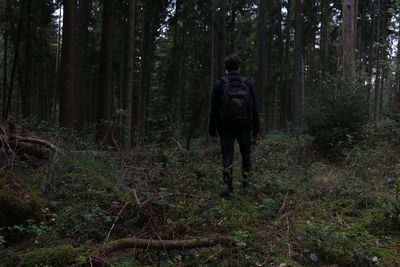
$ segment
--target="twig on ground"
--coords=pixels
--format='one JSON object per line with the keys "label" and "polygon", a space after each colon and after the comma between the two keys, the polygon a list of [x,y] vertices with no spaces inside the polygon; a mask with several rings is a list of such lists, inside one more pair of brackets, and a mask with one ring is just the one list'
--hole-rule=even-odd
{"label": "twig on ground", "polygon": [[108,233],[104,242],[103,245],[105,245],[109,239],[110,236],[112,231],[114,228],[116,223],[123,211],[130,202],[131,201],[129,201],[124,204],[124,205],[120,210],[117,216],[114,220],[112,225],[109,231],[108,232]]}
{"label": "twig on ground", "polygon": [[137,194],[136,189],[133,189],[132,193],[133,191],[133,195],[138,205],[141,206],[142,204],[139,199]]}
{"label": "twig on ground", "polygon": [[179,142],[180,141],[175,140],[177,139],[171,138],[172,141],[176,143],[178,148],[179,148],[180,151],[185,151],[186,153],[186,149],[183,148]]}

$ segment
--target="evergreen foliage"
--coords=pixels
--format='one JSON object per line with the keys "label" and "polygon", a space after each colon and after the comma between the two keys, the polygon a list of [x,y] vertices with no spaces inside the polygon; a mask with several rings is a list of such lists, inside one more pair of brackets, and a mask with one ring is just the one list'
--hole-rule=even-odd
{"label": "evergreen foliage", "polygon": [[306,132],[314,138],[313,145],[315,149],[323,154],[330,156],[340,155],[344,149],[355,145],[359,140],[363,134],[363,129],[368,120],[368,103],[366,103],[364,96],[354,82],[347,83],[343,80],[339,81],[335,81],[331,80],[331,82],[324,83],[319,90],[315,90],[314,93],[306,98],[304,118],[306,125]]}

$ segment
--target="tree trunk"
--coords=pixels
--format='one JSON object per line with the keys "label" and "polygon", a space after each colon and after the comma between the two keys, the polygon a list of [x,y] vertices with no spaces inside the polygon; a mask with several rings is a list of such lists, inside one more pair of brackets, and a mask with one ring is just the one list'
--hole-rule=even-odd
{"label": "tree trunk", "polygon": [[286,130],[287,126],[287,122],[289,121],[290,117],[290,108],[291,104],[290,87],[290,64],[291,60],[290,55],[290,43],[291,45],[290,31],[292,19],[292,14],[291,10],[292,0],[288,0],[287,7],[288,12],[287,13],[285,29],[285,42],[284,61],[282,73],[283,83],[280,102],[281,102],[281,108],[280,123],[282,129]]}
{"label": "tree trunk", "polygon": [[145,135],[146,121],[147,120],[146,115],[147,97],[150,73],[148,73],[149,67],[149,55],[151,47],[150,48],[152,42],[151,37],[151,18],[152,14],[151,9],[151,5],[146,2],[144,8],[144,20],[142,40],[141,55],[140,80],[139,99],[137,124],[138,138],[138,145],[143,144]]}
{"label": "tree trunk", "polygon": [[230,33],[229,40],[229,53],[234,53],[236,50],[236,34],[237,36],[236,29],[236,23],[238,10],[238,6],[232,0],[231,18],[230,16],[228,32]]}
{"label": "tree trunk", "polygon": [[180,29],[182,26],[178,23],[182,14],[182,1],[178,0],[176,2],[176,8],[173,25],[174,31],[172,53],[172,62],[170,68],[170,84],[171,90],[173,87],[172,98],[172,108],[171,125],[174,125],[175,135],[178,136],[180,135],[182,130],[181,124],[182,118],[181,114],[182,106],[183,80],[183,72],[184,58],[183,54],[184,50],[184,42],[182,34],[183,30]]}
{"label": "tree trunk", "polygon": [[344,77],[348,79],[352,76],[354,72],[355,54],[355,5],[354,0],[342,0],[343,20],[342,31],[343,29],[343,40],[342,44],[343,50],[343,73]]}
{"label": "tree trunk", "polygon": [[395,85],[393,106],[394,108],[394,113],[399,113],[400,115],[400,26],[399,29],[397,41],[397,49],[396,64],[396,68]]}
{"label": "tree trunk", "polygon": [[135,46],[134,48],[135,40],[135,17],[137,0],[129,0],[129,21],[128,44],[128,52],[127,71],[127,75],[125,89],[124,110],[126,111],[125,124],[126,130],[124,138],[123,137],[124,142],[124,146],[126,149],[130,149],[132,144],[131,139],[132,141],[132,109],[133,105],[132,103],[133,89],[134,61],[134,56]]}
{"label": "tree trunk", "polygon": [[[2,101],[2,105],[3,109],[1,110],[2,114],[2,118],[4,119],[5,111],[4,107],[6,106],[6,99],[8,83],[8,42],[9,30],[7,26],[5,26],[4,29],[4,44],[3,49],[4,47],[3,62],[3,80]],[[4,6],[5,14],[4,18],[7,25],[9,21],[8,13],[9,15],[10,9],[10,5],[9,0],[6,0],[5,7]]]}
{"label": "tree trunk", "polygon": [[225,18],[226,14],[226,0],[216,0],[217,4],[216,6],[215,21],[215,32],[214,30],[215,36],[215,61],[216,59],[215,66],[215,79],[223,76],[225,72],[225,67],[224,63],[225,55],[225,32],[226,22]]}
{"label": "tree trunk", "polygon": [[292,97],[292,122],[294,129],[300,129],[302,125],[302,115],[303,97],[304,75],[304,68],[302,50],[302,0],[296,0],[296,15],[295,38],[295,48],[294,52],[295,64],[295,74],[293,86]]}
{"label": "tree trunk", "polygon": [[112,56],[113,33],[114,29],[113,24],[113,1],[107,0],[103,0],[103,20],[101,44],[100,65],[100,89],[97,110],[97,128],[96,139],[98,144],[112,145],[106,138],[111,126],[110,124],[112,120],[113,94],[113,79]]}
{"label": "tree trunk", "polygon": [[331,16],[329,3],[326,1],[321,1],[322,9],[321,14],[322,12],[321,31],[320,49],[321,49],[320,55],[321,61],[320,65],[321,71],[321,81],[325,81],[327,76],[329,59],[329,46],[330,16]]}
{"label": "tree trunk", "polygon": [[[10,83],[8,86],[8,91],[6,101],[6,105],[4,106],[3,119],[3,120],[7,120],[8,118],[9,113],[11,109],[11,102],[13,93],[13,89],[15,78],[16,69],[18,64],[19,58],[19,54],[21,38],[22,33],[23,19],[25,7],[25,1],[22,1],[21,3],[19,20],[18,25],[17,31],[14,43],[14,54],[11,72],[10,79]],[[10,23],[11,25],[11,20]]]}
{"label": "tree trunk", "polygon": [[268,126],[266,120],[267,119],[265,105],[265,95],[267,74],[266,51],[266,42],[265,38],[266,32],[266,23],[267,1],[260,0],[258,10],[259,15],[258,22],[258,68],[256,84],[256,88],[258,103],[257,102],[260,118],[260,134],[263,135],[265,134]]}
{"label": "tree trunk", "polygon": [[77,129],[81,130],[88,121],[88,104],[89,100],[88,83],[87,77],[88,75],[87,68],[88,70],[87,57],[88,33],[89,16],[90,8],[90,0],[79,0],[78,11],[76,34],[76,47],[75,45],[76,53],[75,61],[76,67],[75,85],[74,100],[74,109]]}
{"label": "tree trunk", "polygon": [[21,95],[21,101],[22,117],[27,118],[33,115],[32,110],[32,105],[33,97],[32,99],[33,91],[33,87],[31,86],[33,82],[31,78],[32,60],[31,48],[32,48],[31,36],[32,26],[32,9],[31,0],[27,0],[27,10],[26,29],[25,52],[25,56],[23,64],[24,64],[24,71],[20,78],[24,77],[23,81],[21,89],[20,87]]}
{"label": "tree trunk", "polygon": [[381,67],[381,61],[382,57],[380,45],[381,45],[381,9],[381,4],[380,0],[376,0],[374,9],[375,11],[375,17],[374,15],[375,22],[375,26],[376,30],[375,34],[375,43],[374,48],[375,53],[374,55],[375,67],[374,94],[374,106],[373,108],[374,120],[377,121],[379,116],[378,114],[379,100],[379,94],[381,83],[380,81],[382,73]]}
{"label": "tree trunk", "polygon": [[75,26],[76,8],[76,4],[75,0],[71,0],[69,1],[64,1],[63,33],[62,36],[61,66],[60,69],[61,73],[60,82],[60,101],[59,122],[61,126],[66,127],[71,127],[73,122],[73,103],[74,81],[75,73],[74,64],[75,48],[74,50],[75,42]]}
{"label": "tree trunk", "polygon": [[57,111],[57,102],[58,104],[57,97],[58,86],[60,83],[60,77],[59,72],[61,53],[61,18],[62,6],[61,1],[58,6],[59,12],[58,18],[57,37],[56,57],[55,68],[55,74],[56,80],[54,84],[52,96],[52,101],[51,112],[52,122],[55,123],[57,118],[56,109]]}

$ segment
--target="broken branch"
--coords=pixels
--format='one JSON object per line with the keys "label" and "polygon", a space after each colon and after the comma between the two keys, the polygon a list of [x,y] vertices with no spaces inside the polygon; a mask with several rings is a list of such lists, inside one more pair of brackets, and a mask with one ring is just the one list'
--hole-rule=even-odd
{"label": "broken branch", "polygon": [[200,238],[196,238],[184,240],[159,240],[147,239],[129,238],[125,238],[113,241],[107,244],[102,246],[98,249],[92,252],[89,256],[92,262],[100,265],[104,264],[104,259],[108,256],[115,252],[127,249],[135,248],[142,249],[170,250],[179,250],[197,248],[206,247],[210,247],[218,245],[228,246],[229,247],[233,246],[235,242],[233,237],[215,234],[207,237]]}

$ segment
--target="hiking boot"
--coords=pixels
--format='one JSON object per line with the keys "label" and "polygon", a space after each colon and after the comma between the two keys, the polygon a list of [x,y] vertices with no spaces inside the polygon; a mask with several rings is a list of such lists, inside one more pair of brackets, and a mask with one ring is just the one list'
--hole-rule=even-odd
{"label": "hiking boot", "polygon": [[228,167],[230,168],[225,168],[223,172],[223,181],[227,187],[225,193],[232,194],[233,194],[233,180],[232,182],[233,171],[232,167]]}
{"label": "hiking boot", "polygon": [[250,184],[250,181],[252,177],[252,175],[251,171],[243,171],[242,174],[242,180],[241,182],[242,188],[249,188]]}

